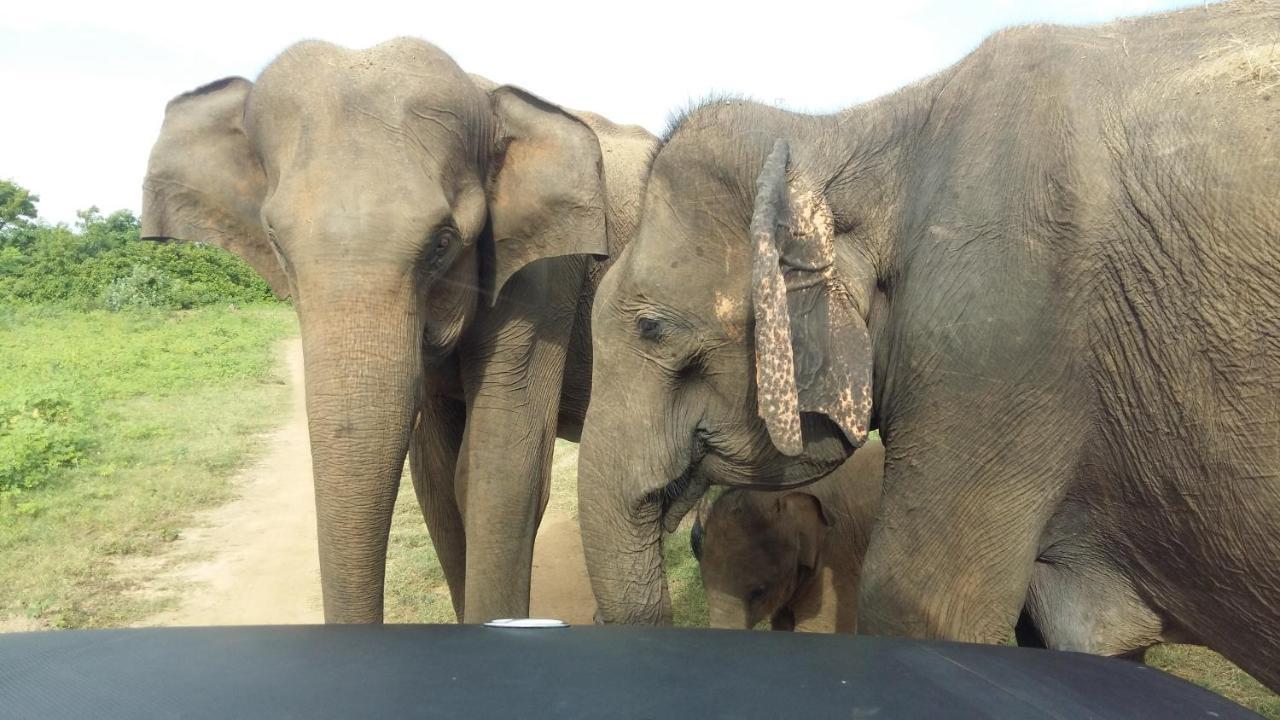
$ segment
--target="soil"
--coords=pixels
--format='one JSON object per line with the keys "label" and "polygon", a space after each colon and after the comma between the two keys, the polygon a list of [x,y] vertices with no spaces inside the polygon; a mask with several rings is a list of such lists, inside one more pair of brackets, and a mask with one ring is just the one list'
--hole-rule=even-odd
{"label": "soil", "polygon": [[[158,590],[181,588],[178,607],[142,621],[141,626],[184,626],[323,623],[316,538],[315,514],[303,380],[302,343],[296,338],[285,343],[283,353],[292,390],[288,416],[271,437],[266,454],[241,474],[237,481],[240,492],[238,499],[204,514],[174,542],[164,566],[170,567],[148,584]],[[591,624],[594,610],[576,518],[553,503],[546,511],[535,545],[530,614],[536,617],[555,617],[573,624]]]}

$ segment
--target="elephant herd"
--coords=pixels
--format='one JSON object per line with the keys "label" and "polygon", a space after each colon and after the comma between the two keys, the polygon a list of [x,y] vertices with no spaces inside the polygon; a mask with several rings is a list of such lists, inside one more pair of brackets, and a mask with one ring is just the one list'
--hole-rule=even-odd
{"label": "elephant herd", "polygon": [[[170,101],[144,182],[143,237],[213,243],[240,254],[297,310],[303,339],[325,617],[328,622],[380,622],[388,529],[405,458],[460,621],[528,615],[533,539],[546,503],[555,437],[579,441],[579,518],[598,617],[603,623],[670,623],[662,541],[716,484],[730,486],[700,519],[696,535],[717,623],[801,628],[820,615],[831,629],[981,642],[1018,639],[1055,648],[1125,655],[1166,639],[1206,644],[1280,690],[1280,107],[1273,64],[1262,63],[1280,29],[1280,6],[1242,0],[1093,27],[1018,27],[998,33],[950,68],[887,96],[828,115],[802,115],[739,99],[713,99],[680,115],[661,138],[463,72],[442,49],[408,38],[357,51],[309,40],[286,49],[256,79],[224,78]],[[823,609],[814,583],[841,601]]]}

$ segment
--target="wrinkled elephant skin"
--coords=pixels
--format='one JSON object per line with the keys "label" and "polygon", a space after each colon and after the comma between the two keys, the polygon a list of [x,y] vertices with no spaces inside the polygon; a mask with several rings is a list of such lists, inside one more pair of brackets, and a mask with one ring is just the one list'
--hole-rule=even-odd
{"label": "wrinkled elephant skin", "polygon": [[292,296],[301,322],[326,621],[381,622],[387,536],[404,459],[409,454],[415,488],[461,620],[526,615],[533,537],[547,498],[552,446],[557,433],[577,439],[589,391],[589,310],[594,289],[608,258],[630,238],[652,138],[640,129],[615,126],[599,116],[566,110],[519,89],[465,74],[442,50],[416,39],[397,39],[366,50],[349,50],[313,40],[292,46],[267,66],[256,82],[228,77],[171,100],[144,182],[143,236],[218,244],[246,258],[280,296]]}
{"label": "wrinkled elephant skin", "polygon": [[745,101],[713,101],[679,118],[654,160],[638,234],[604,280],[593,308],[594,393],[583,432],[579,486],[585,551],[603,621],[664,622],[668,615],[659,537],[710,483],[791,488],[829,473],[876,426],[886,447],[884,494],[861,573],[857,631],[995,643],[1009,635],[1024,605],[1057,623],[1043,630],[1049,645],[1106,652],[1168,636],[1206,644],[1280,691],[1280,242],[1280,109],[1265,79],[1241,71],[1269,52],[1280,17],[1274,3],[1230,2],[1094,27],[1025,26],[996,34],[956,65],[893,94],[828,116],[800,115]]}

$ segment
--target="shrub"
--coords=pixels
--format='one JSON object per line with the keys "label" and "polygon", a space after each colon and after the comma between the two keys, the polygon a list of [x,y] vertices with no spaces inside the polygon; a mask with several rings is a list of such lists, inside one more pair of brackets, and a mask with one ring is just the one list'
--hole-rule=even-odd
{"label": "shrub", "polygon": [[61,392],[48,390],[31,395],[19,404],[0,409],[0,492],[33,489],[43,484],[63,468],[73,465],[79,460],[90,443],[80,434],[83,411],[81,404]]}
{"label": "shrub", "polygon": [[183,309],[220,303],[246,304],[274,300],[266,283],[243,260],[217,247],[179,243],[161,243],[139,240],[139,220],[124,209],[104,217],[94,208],[80,212],[76,230],[60,225],[35,224],[0,234],[0,301],[24,303],[56,303],[79,309],[107,308],[113,310],[143,307]]}
{"label": "shrub", "polygon": [[162,307],[168,304],[164,302],[171,293],[175,281],[166,274],[146,265],[134,265],[129,275],[115,279],[106,289],[102,303],[108,310],[117,311],[132,307]]}

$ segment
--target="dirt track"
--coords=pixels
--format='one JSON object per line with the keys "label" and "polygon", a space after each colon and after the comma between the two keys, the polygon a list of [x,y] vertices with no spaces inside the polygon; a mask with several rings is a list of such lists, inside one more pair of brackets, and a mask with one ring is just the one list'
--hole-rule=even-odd
{"label": "dirt track", "polygon": [[[284,362],[288,369],[292,392],[287,420],[272,436],[267,453],[241,474],[237,482],[241,496],[232,502],[201,515],[193,527],[184,531],[166,559],[174,566],[149,584],[159,592],[181,587],[179,607],[138,623],[147,626],[322,623],[314,506],[304,392],[301,342],[296,338],[284,344]],[[591,623],[594,610],[575,519],[554,504],[547,509],[535,546],[531,615],[558,618],[574,623]]]}

